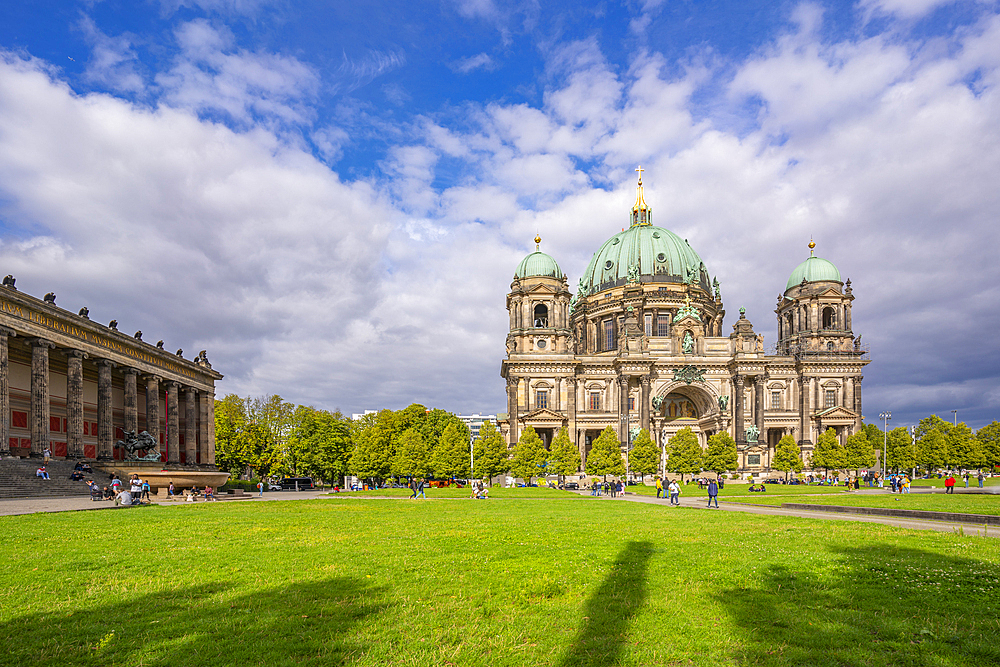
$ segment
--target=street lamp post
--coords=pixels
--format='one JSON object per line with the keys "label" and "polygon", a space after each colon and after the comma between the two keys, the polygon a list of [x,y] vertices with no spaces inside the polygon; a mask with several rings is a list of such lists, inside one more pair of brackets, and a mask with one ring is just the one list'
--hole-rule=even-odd
{"label": "street lamp post", "polygon": [[953,423],[956,427],[957,425],[957,414],[958,410],[950,410],[953,414]]}
{"label": "street lamp post", "polygon": [[884,444],[882,462],[882,478],[885,479],[886,469],[887,445],[887,422],[892,419],[890,411],[885,411],[879,414],[879,418],[883,419],[884,423]]}

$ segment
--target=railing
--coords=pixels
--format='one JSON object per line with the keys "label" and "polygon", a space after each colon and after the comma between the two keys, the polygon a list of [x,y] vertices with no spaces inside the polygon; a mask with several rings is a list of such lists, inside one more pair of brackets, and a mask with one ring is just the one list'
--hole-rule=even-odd
{"label": "railing", "polygon": [[854,346],[848,350],[828,350],[824,349],[804,350],[798,345],[785,343],[779,343],[768,346],[765,350],[765,354],[777,356],[790,356],[800,359],[806,358],[811,359],[823,358],[836,359],[855,359],[870,360],[870,346],[866,345]]}

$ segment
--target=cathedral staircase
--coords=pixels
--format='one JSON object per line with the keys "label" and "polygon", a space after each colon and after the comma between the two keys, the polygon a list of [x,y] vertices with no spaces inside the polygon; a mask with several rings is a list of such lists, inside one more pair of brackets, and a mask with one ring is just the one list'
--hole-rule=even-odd
{"label": "cathedral staircase", "polygon": [[[43,464],[41,459],[4,458],[0,462],[0,499],[18,499],[68,497],[89,497],[90,493],[85,480],[96,478],[84,472],[85,477],[84,481],[74,481],[69,478],[75,465],[75,461],[59,461],[51,460],[45,467],[51,479],[47,480],[36,477],[36,470]],[[107,475],[101,475],[102,480]]]}

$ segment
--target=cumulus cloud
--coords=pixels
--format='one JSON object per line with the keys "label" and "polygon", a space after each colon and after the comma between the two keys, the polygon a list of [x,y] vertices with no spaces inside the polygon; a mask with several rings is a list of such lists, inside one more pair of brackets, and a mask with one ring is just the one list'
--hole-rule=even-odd
{"label": "cumulus cloud", "polygon": [[91,82],[100,84],[114,91],[125,93],[136,93],[145,89],[145,82],[139,70],[137,54],[134,48],[134,37],[128,34],[124,34],[112,37],[102,32],[89,16],[85,16],[78,22],[78,27],[84,34],[91,47],[91,56],[86,64],[85,77]]}

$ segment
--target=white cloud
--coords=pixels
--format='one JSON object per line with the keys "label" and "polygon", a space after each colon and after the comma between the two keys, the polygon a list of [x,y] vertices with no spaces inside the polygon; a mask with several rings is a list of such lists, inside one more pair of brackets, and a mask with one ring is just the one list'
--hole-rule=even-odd
{"label": "white cloud", "polygon": [[460,73],[466,74],[477,69],[483,69],[491,72],[497,68],[497,64],[492,57],[485,53],[481,53],[474,56],[458,60],[450,65],[452,69]]}
{"label": "white cloud", "polygon": [[137,55],[133,47],[133,37],[127,34],[111,37],[99,30],[93,20],[88,16],[84,16],[78,24],[92,50],[91,56],[87,63],[85,76],[89,81],[101,84],[114,91],[132,93],[142,92],[145,88],[145,82],[138,68]]}

